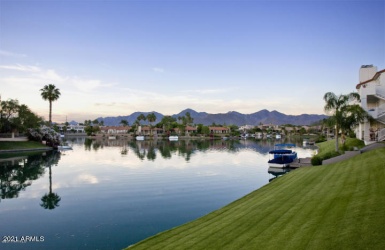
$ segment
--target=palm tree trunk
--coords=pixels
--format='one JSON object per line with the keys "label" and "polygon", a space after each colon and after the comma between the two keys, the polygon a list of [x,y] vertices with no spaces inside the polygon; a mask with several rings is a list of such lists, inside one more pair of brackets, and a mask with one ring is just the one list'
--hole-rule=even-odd
{"label": "palm tree trunk", "polygon": [[51,128],[52,124],[52,101],[49,101],[49,125]]}
{"label": "palm tree trunk", "polygon": [[339,151],[338,138],[338,129],[339,131],[338,125],[336,125],[335,138],[336,142],[335,140],[335,151],[338,152]]}
{"label": "palm tree trunk", "polygon": [[49,166],[49,181],[50,185],[49,190],[49,194],[52,194],[52,177],[51,166]]}

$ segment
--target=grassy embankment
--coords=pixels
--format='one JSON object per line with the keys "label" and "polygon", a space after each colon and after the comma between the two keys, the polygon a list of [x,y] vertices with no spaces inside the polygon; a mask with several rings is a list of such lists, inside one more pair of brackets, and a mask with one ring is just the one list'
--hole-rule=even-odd
{"label": "grassy embankment", "polygon": [[330,165],[301,168],[285,175],[244,197],[222,208],[196,220],[149,238],[133,246],[132,249],[385,249],[385,214],[383,210],[385,206],[385,148],[380,148],[354,157],[345,161]]}
{"label": "grassy embankment", "polygon": [[[335,153],[335,140],[331,140],[320,143],[315,144],[319,148],[317,156],[322,157],[322,158],[326,157],[331,154]],[[341,143],[339,143],[339,148],[340,152],[349,151],[353,150],[355,148],[362,149],[365,145],[363,141],[355,138],[347,138],[345,142],[345,145],[341,145]]]}
{"label": "grassy embankment", "polygon": [[5,141],[0,141],[0,150],[15,150],[32,149],[43,148],[48,147],[39,142],[33,141],[17,141],[13,142]]}

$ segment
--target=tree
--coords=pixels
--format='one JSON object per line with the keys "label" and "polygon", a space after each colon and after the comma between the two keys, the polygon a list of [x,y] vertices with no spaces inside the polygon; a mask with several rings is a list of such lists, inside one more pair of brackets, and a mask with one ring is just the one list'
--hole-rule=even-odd
{"label": "tree", "polygon": [[59,195],[57,193],[53,193],[52,190],[52,177],[51,164],[48,164],[49,170],[49,193],[44,195],[41,199],[42,203],[39,205],[45,209],[53,209],[59,206],[59,203],[61,199]]}
{"label": "tree", "polygon": [[358,93],[353,92],[347,95],[342,95],[342,94],[338,96],[331,92],[327,92],[323,98],[325,102],[324,110],[331,115],[328,119],[327,124],[335,126],[335,149],[337,152],[339,148],[338,143],[338,136],[340,129],[342,133],[342,138],[348,129],[362,121],[368,117],[367,113],[360,107],[356,104],[349,104],[355,101],[360,101],[360,97]]}
{"label": "tree", "polygon": [[91,120],[85,120],[84,122],[84,126],[91,126]]}
{"label": "tree", "polygon": [[19,106],[18,113],[18,117],[14,119],[14,122],[18,130],[23,133],[27,131],[28,128],[36,128],[40,126],[43,122],[43,119],[32,112],[26,105],[23,104]]}
{"label": "tree", "polygon": [[146,117],[144,114],[140,114],[137,118],[137,120],[139,123],[139,125],[141,120],[146,121],[147,118]]}
{"label": "tree", "polygon": [[13,132],[13,130],[17,130],[23,133],[29,128],[37,128],[42,123],[43,119],[32,112],[29,107],[23,104],[19,105],[18,100],[14,99],[9,99],[9,100],[1,102],[0,121],[0,132]]}
{"label": "tree", "polygon": [[170,116],[164,116],[161,121],[157,126],[159,126],[166,132],[170,131],[172,129],[177,125],[176,123],[176,119],[174,117]]}
{"label": "tree", "polygon": [[189,112],[186,112],[185,117],[185,124],[187,125],[191,125],[192,124],[194,119],[192,118]]}
{"label": "tree", "polygon": [[94,135],[98,132],[100,131],[100,127],[98,126],[93,126],[89,125],[84,128],[84,129],[87,135],[89,136]]}
{"label": "tree", "polygon": [[51,127],[52,123],[52,102],[58,100],[61,94],[60,91],[55,85],[51,84],[47,85],[46,85],[39,91],[41,91],[41,95],[44,100],[48,100],[49,102],[49,124]]}
{"label": "tree", "polygon": [[127,120],[123,119],[120,121],[120,124],[124,126],[128,126],[128,124],[129,124]]}
{"label": "tree", "polygon": [[148,121],[150,125],[151,131],[150,129],[152,135],[153,132],[152,129],[153,126],[152,123],[156,121],[156,117],[155,113],[151,113],[147,115],[146,118]]}
{"label": "tree", "polygon": [[150,124],[151,125],[153,124],[151,123],[156,121],[156,117],[155,113],[151,113],[147,115],[146,118]]}
{"label": "tree", "polygon": [[18,100],[14,99],[10,99],[7,101],[2,101],[1,103],[0,122],[0,128],[2,132],[11,132],[14,127],[14,125],[12,122],[12,118],[16,117],[17,111],[18,113],[19,105]]}

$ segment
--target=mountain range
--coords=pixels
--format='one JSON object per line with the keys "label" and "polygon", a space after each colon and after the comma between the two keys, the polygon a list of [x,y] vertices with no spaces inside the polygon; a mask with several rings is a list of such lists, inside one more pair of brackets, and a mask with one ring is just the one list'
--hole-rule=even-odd
{"label": "mountain range", "polygon": [[[210,125],[214,123],[216,124],[229,125],[235,125],[239,126],[246,125],[272,124],[277,125],[289,124],[296,125],[310,125],[328,117],[325,115],[310,114],[292,115],[287,115],[274,110],[275,111],[269,111],[265,109],[251,114],[244,114],[234,111],[223,113],[212,114],[204,112],[200,112],[190,109],[185,109],[179,113],[171,116],[176,118],[184,116],[188,111],[193,119],[193,123],[196,124]],[[153,124],[160,122],[164,116],[163,114],[153,111],[154,112],[135,112],[127,116],[101,117],[96,119],[100,121],[104,121],[104,125],[109,126],[119,126],[122,119],[123,120],[127,120],[130,126],[132,125],[140,114],[144,114],[146,116],[151,113],[155,114],[157,119]],[[148,121],[141,121],[141,124],[148,124]]]}

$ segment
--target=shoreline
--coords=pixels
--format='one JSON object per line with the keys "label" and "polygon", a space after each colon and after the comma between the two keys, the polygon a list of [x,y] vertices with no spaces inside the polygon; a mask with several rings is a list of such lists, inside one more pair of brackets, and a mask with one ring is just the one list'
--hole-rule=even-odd
{"label": "shoreline", "polygon": [[54,150],[53,148],[49,147],[47,148],[39,148],[23,149],[14,149],[4,150],[0,150],[0,154],[3,153],[10,153],[21,152],[25,152],[42,151],[47,151]]}

